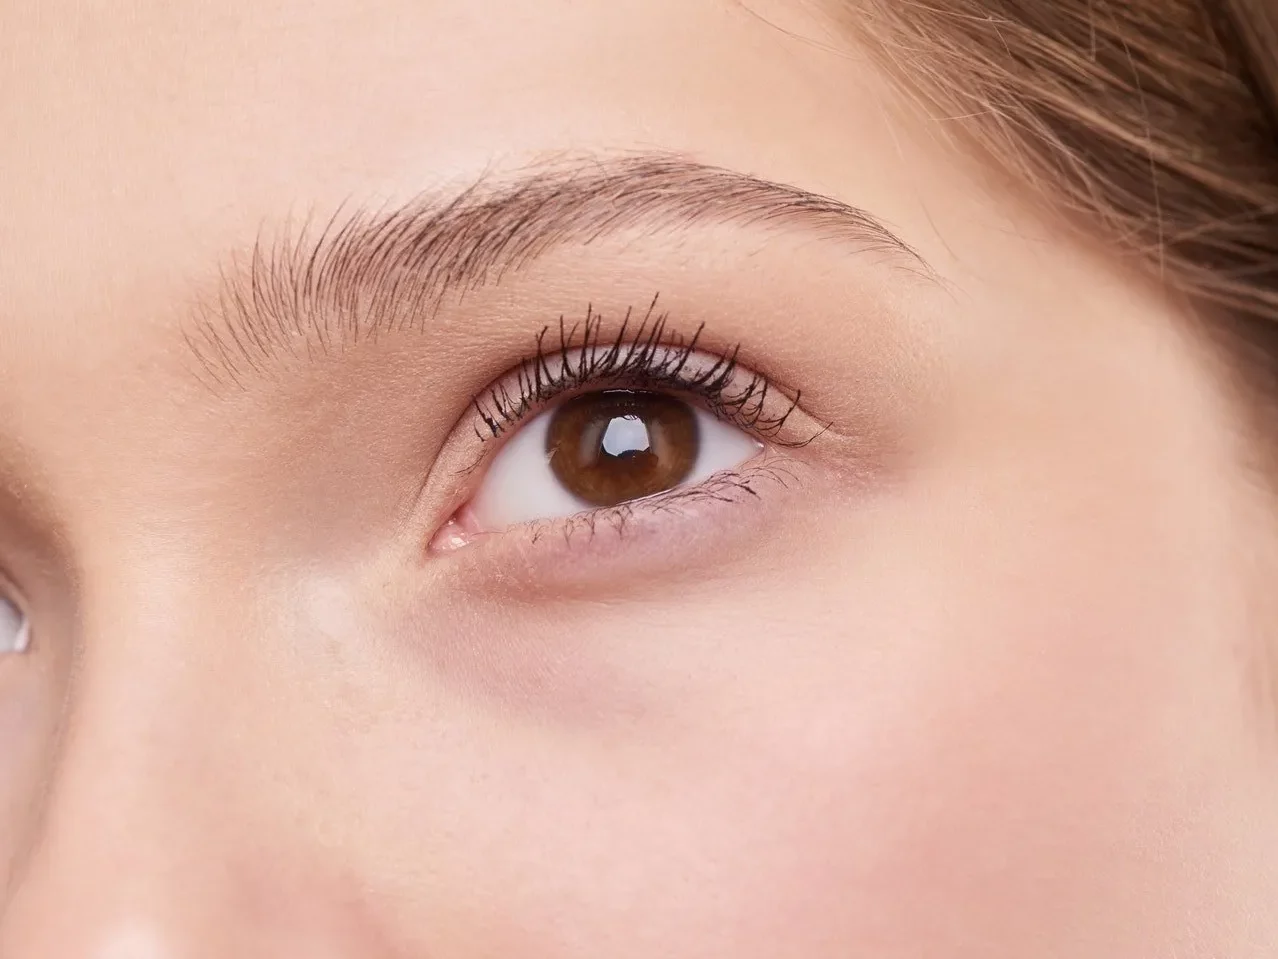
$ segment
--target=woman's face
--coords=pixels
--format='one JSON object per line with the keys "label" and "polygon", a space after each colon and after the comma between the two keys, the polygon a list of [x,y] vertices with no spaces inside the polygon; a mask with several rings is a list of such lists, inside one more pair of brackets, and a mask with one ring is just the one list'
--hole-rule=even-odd
{"label": "woman's face", "polygon": [[1222,375],[1177,309],[1123,262],[1042,219],[1043,196],[1018,191],[963,157],[958,119],[929,118],[886,83],[852,41],[798,3],[677,0],[73,4],[30,1],[0,12],[0,648],[0,955],[49,959],[263,956],[366,957],[1267,957],[1278,942],[1278,782],[1271,694],[1276,522]]}

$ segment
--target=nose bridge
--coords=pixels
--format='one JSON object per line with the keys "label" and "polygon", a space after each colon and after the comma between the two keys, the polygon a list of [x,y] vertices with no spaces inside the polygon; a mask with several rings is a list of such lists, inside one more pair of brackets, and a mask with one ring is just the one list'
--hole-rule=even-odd
{"label": "nose bridge", "polygon": [[[117,581],[108,601],[85,600],[81,654],[68,697],[63,734],[44,797],[39,831],[0,918],[0,957],[52,959],[167,959],[171,957],[296,954],[337,957],[353,954],[334,950],[348,932],[318,928],[319,901],[329,894],[309,867],[307,838],[256,798],[287,775],[286,733],[272,734],[280,748],[267,752],[246,748],[254,726],[270,730],[271,718],[243,675],[254,668],[247,652],[262,645],[250,617],[234,618],[233,609],[199,601],[180,579],[172,575],[131,577],[127,588]],[[150,597],[156,587],[170,590],[168,599],[157,602]],[[307,952],[295,952],[291,943],[306,944]]]}

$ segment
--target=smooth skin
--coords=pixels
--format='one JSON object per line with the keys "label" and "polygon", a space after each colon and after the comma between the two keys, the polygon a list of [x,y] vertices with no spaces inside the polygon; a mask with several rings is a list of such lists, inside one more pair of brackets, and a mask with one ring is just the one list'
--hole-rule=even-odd
{"label": "smooth skin", "polygon": [[[630,957],[1064,959],[1278,955],[1278,741],[1271,680],[1278,633],[1278,511],[1225,366],[1194,331],[1195,319],[1128,262],[1050,220],[1047,198],[1004,181],[963,152],[959,122],[931,118],[871,66],[871,57],[804,3],[712,0],[382,0],[348,3],[7,0],[0,15],[0,565],[33,625],[29,652],[0,657],[0,949],[3,959]],[[190,347],[221,270],[264,237],[353,205],[377,209],[554,164],[593,164],[647,154],[679,157],[829,196],[884,221],[929,264],[925,270],[788,227],[724,223],[565,242],[526,269],[442,302],[429,323],[214,384]],[[507,530],[443,553],[427,546],[484,477],[445,465],[492,456],[474,445],[470,398],[527,356],[542,326],[591,307],[614,319],[657,296],[676,323],[802,394],[799,419],[829,428],[806,446],[777,448],[790,478],[729,505],[684,510],[621,536],[532,538]]]}

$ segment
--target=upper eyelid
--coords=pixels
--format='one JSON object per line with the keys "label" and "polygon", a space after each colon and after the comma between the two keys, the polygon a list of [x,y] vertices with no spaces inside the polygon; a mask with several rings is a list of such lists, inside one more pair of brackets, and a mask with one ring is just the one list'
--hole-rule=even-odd
{"label": "upper eyelid", "polygon": [[[742,363],[737,346],[718,353],[700,348],[702,325],[689,335],[680,334],[668,325],[668,316],[655,314],[655,297],[639,321],[632,323],[634,311],[628,311],[616,333],[607,338],[602,337],[603,317],[588,309],[585,321],[569,329],[561,319],[557,343],[548,354],[544,346],[549,327],[539,334],[535,353],[472,399],[472,409],[478,421],[473,428],[481,440],[493,439],[528,420],[534,413],[566,393],[584,391],[631,375],[642,385],[680,389],[721,402],[710,410],[763,438],[776,442],[788,419],[800,408],[801,392],[779,389],[769,378]],[[781,444],[802,447],[828,428],[823,424],[801,441]]]}

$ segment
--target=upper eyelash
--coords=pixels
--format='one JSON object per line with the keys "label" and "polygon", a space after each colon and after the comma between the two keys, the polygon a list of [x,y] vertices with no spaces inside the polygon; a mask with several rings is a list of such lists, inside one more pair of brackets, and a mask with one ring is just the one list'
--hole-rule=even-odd
{"label": "upper eyelash", "polygon": [[[603,316],[589,306],[584,322],[568,326],[562,315],[558,322],[558,345],[546,347],[553,328],[548,325],[537,334],[535,354],[521,363],[514,373],[514,393],[507,385],[509,377],[471,400],[480,421],[474,429],[481,440],[495,438],[523,421],[531,413],[565,392],[602,381],[675,389],[699,396],[714,414],[742,428],[781,445],[799,447],[811,442],[815,435],[797,442],[783,443],[777,438],[800,403],[801,393],[785,398],[785,408],[771,414],[767,411],[769,395],[780,394],[764,375],[752,372],[747,381],[737,386],[739,344],[717,358],[712,365],[694,372],[687,368],[704,331],[704,322],[687,340],[668,328],[668,314],[655,315],[657,300],[655,296],[641,321],[633,326],[633,309],[628,309],[619,330],[605,347],[601,341]],[[568,358],[577,352],[575,362]],[[556,359],[554,370],[549,360]]]}

